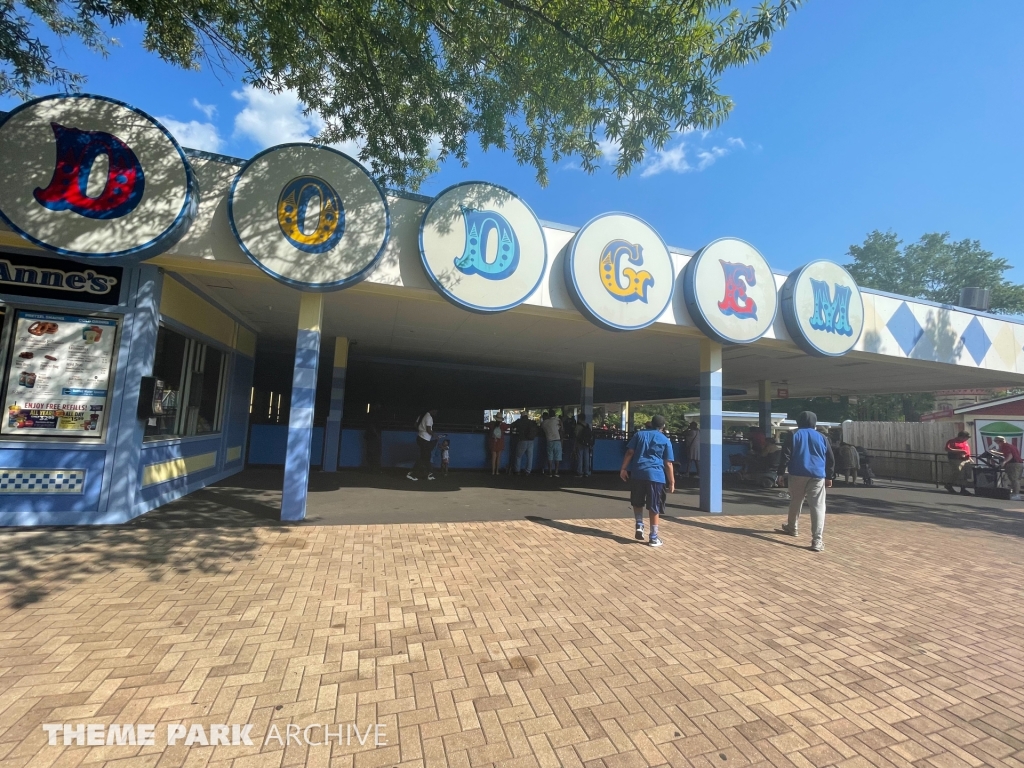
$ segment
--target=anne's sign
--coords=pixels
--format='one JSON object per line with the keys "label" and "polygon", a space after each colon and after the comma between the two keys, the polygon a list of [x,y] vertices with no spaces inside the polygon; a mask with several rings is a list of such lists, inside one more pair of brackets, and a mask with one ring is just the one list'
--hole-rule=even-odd
{"label": "anne's sign", "polygon": [[0,253],[0,293],[13,295],[109,305],[114,305],[119,302],[123,270],[119,266],[79,264],[71,261],[28,255]]}

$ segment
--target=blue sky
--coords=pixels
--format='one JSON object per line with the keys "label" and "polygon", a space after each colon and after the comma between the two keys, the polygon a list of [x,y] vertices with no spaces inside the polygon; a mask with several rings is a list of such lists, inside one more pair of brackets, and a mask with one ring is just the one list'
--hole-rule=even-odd
{"label": "blue sky", "polygon": [[[1024,282],[1024,50],[1018,35],[1024,24],[1024,2],[1009,0],[972,4],[948,0],[811,0],[795,14],[762,62],[726,74],[721,87],[736,103],[730,120],[712,134],[691,133],[677,138],[630,177],[618,180],[607,170],[590,177],[566,163],[552,170],[548,188],[538,187],[531,169],[517,166],[510,154],[472,152],[468,169],[451,162],[419,190],[429,196],[458,181],[479,178],[508,186],[526,199],[542,219],[577,225],[604,211],[625,210],[647,219],[670,244],[694,249],[720,236],[737,236],[754,243],[776,269],[789,270],[818,257],[839,260],[872,229],[893,229],[909,242],[930,231],[949,231],[954,238],[973,238],[1015,265],[1010,279]],[[247,90],[238,78],[216,72],[187,72],[170,67],[140,48],[138,28],[124,27],[115,32],[123,44],[104,59],[69,43],[60,62],[89,76],[85,90],[122,99],[166,121],[184,145],[245,157],[272,143],[305,139],[316,132],[315,121],[304,119],[295,99]]]}

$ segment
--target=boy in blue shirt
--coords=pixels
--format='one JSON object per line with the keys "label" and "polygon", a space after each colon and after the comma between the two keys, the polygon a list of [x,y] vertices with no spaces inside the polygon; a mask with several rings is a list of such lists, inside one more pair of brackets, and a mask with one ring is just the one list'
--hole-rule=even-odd
{"label": "boy in blue shirt", "polygon": [[826,506],[826,488],[831,486],[835,463],[830,443],[827,437],[816,431],[816,413],[805,411],[797,415],[797,428],[784,451],[782,461],[788,467],[790,500],[788,522],[781,527],[781,531],[791,536],[797,536],[799,516],[806,501],[810,509],[812,536],[811,550],[815,552],[823,552],[823,534]]}
{"label": "boy in blue shirt", "polygon": [[631,485],[630,501],[634,514],[636,527],[635,538],[642,541],[644,537],[643,512],[645,505],[649,512],[651,527],[649,545],[653,547],[663,546],[658,534],[659,519],[664,510],[666,491],[674,494],[675,486],[672,444],[664,433],[667,420],[662,416],[657,414],[652,420],[650,429],[635,432],[627,444],[627,448],[620,471],[620,477]]}

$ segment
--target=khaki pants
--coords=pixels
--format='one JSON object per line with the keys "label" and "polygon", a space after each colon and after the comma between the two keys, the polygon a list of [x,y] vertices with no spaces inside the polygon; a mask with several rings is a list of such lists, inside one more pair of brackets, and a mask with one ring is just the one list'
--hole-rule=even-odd
{"label": "khaki pants", "polygon": [[826,493],[824,479],[790,475],[789,482],[790,501],[788,523],[789,529],[795,533],[798,529],[798,520],[805,502],[808,504],[811,518],[812,534],[812,541],[822,540],[826,508]]}
{"label": "khaki pants", "polygon": [[1004,467],[1007,478],[1011,485],[1011,493],[1014,495],[1020,495],[1021,477],[1024,470],[1024,464],[1016,462],[1008,464]]}
{"label": "khaki pants", "polygon": [[960,485],[964,488],[973,481],[973,465],[971,461],[964,459],[949,459],[949,467],[951,478],[947,483],[951,485]]}

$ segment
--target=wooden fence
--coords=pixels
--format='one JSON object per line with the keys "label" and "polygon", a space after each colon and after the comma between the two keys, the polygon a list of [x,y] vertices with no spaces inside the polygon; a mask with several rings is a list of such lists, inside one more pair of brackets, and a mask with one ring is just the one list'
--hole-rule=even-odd
{"label": "wooden fence", "polygon": [[843,424],[843,438],[845,442],[881,451],[903,451],[917,453],[945,453],[945,443],[957,434],[957,425],[952,422],[872,422],[850,421]]}

